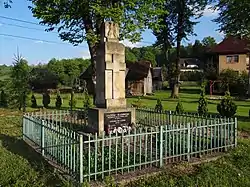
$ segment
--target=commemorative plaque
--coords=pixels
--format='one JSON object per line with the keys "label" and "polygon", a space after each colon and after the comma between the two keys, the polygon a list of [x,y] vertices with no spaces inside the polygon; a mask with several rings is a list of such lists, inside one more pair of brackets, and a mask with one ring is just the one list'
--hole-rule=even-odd
{"label": "commemorative plaque", "polygon": [[105,131],[109,134],[115,134],[116,132],[116,130],[119,134],[123,132],[126,133],[129,129],[130,131],[131,119],[131,112],[119,112],[115,113],[105,113],[104,116],[104,121]]}

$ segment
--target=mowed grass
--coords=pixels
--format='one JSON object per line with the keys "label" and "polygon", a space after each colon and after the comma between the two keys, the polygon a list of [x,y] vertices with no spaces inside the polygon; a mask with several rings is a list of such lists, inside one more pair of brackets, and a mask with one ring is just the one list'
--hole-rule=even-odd
{"label": "mowed grass", "polygon": [[17,112],[13,111],[5,110],[0,109],[0,186],[9,187],[32,187],[63,186],[67,184],[64,181],[60,180],[59,175],[40,157],[28,146],[22,141],[22,137],[21,130],[22,130],[21,123],[21,114]]}
{"label": "mowed grass", "polygon": [[[168,89],[168,91],[157,91],[153,96],[149,96],[141,97],[141,102],[145,107],[154,108],[158,99],[161,99],[164,109],[169,110],[175,111],[176,106],[179,99],[171,99],[170,97],[171,93]],[[200,88],[196,86],[187,86],[181,87],[180,94],[180,99],[186,112],[197,112]],[[249,119],[248,114],[250,107],[250,100],[246,100],[242,101],[235,101],[238,107],[236,115],[238,119],[238,130],[250,131],[250,117]],[[217,109],[217,105],[221,100],[208,100],[208,109],[209,113],[214,114],[218,114]],[[61,96],[63,101],[62,108],[68,109],[69,107],[70,94],[62,94]],[[83,94],[75,94],[75,98],[77,102],[76,108],[83,108],[83,98],[84,98]],[[51,102],[49,106],[54,109],[57,95],[51,95]],[[42,94],[36,94],[37,104],[42,107]],[[136,97],[131,98],[127,98],[128,105],[131,105],[131,103],[135,102],[139,99]]]}
{"label": "mowed grass", "polygon": [[145,178],[141,178],[135,181],[128,183],[125,187],[214,187],[246,187],[250,186],[250,142],[249,138],[244,140],[240,140],[238,147],[234,150],[230,152],[230,154],[215,161],[208,163],[192,166],[186,163],[182,164],[179,164],[174,167],[154,176],[149,177]]}
{"label": "mowed grass", "polygon": [[[21,113],[19,113],[14,111],[0,110],[0,186],[18,187],[63,186],[73,186],[60,179],[50,166],[21,140]],[[196,166],[191,166],[186,163],[182,164],[178,164],[172,169],[167,169],[161,174],[145,178],[141,178],[136,181],[126,184],[127,187],[166,187],[170,186],[177,187],[175,186],[181,187],[214,186],[218,187],[233,186],[241,187],[250,186],[250,139],[240,139],[238,147],[234,150],[230,152],[230,154],[214,162],[207,163]]]}

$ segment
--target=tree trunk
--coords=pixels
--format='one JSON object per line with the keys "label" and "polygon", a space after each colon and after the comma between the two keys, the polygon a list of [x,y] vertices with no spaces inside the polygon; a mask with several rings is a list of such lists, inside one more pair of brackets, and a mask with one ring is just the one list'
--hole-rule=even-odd
{"label": "tree trunk", "polygon": [[92,76],[92,80],[94,85],[93,96],[93,105],[95,105],[96,93],[96,81],[95,83],[96,79],[96,65],[97,49],[97,44],[93,45],[92,45],[88,42],[87,42],[88,44],[91,58],[91,62]]}
{"label": "tree trunk", "polygon": [[249,63],[249,67],[248,65],[249,71],[249,78],[248,76],[249,80],[248,91],[248,98],[250,98],[250,61]]}
{"label": "tree trunk", "polygon": [[181,1],[179,1],[179,10],[180,12],[178,14],[177,33],[177,39],[176,56],[175,68],[174,79],[174,85],[172,89],[171,98],[178,98],[179,96],[179,89],[180,73],[180,69],[179,65],[180,59],[180,52],[181,42],[183,35],[183,30],[184,14],[183,14],[185,6],[185,2]]}
{"label": "tree trunk", "polygon": [[[92,77],[93,85],[94,83],[93,98],[93,105],[95,105],[96,93],[96,81],[95,83],[96,77],[96,61],[97,53],[98,43],[100,42],[94,42],[90,40],[87,40],[87,42],[89,49],[91,60]],[[93,27],[92,20],[88,18],[86,18],[85,23],[85,29],[87,34],[93,34],[95,33]],[[100,30],[101,24],[98,24],[96,31],[96,32],[100,32]]]}

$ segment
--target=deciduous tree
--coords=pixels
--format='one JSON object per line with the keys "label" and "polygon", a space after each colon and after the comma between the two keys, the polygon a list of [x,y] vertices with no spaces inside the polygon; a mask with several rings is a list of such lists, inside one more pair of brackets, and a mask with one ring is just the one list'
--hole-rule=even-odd
{"label": "deciduous tree", "polygon": [[[174,77],[174,85],[172,89],[172,92],[171,97],[178,97],[179,91],[180,68],[179,66],[181,47],[181,41],[185,38],[187,38],[190,34],[194,34],[193,29],[194,25],[198,22],[194,21],[194,18],[198,18],[202,15],[202,11],[204,10],[206,6],[209,2],[209,0],[199,0],[195,1],[191,0],[170,0],[165,2],[165,8],[169,13],[164,15],[165,22],[163,21],[161,26],[165,27],[167,30],[167,33],[172,36],[176,42],[176,58],[175,63],[174,72],[173,79]],[[162,32],[163,36],[166,32]]]}
{"label": "deciduous tree", "polygon": [[157,27],[158,19],[155,19],[157,15],[166,11],[162,7],[164,0],[98,0],[94,1],[84,0],[73,0],[69,1],[61,0],[30,0],[33,4],[31,8],[34,17],[43,20],[39,23],[49,26],[48,31],[57,30],[61,39],[69,42],[74,45],[78,45],[84,41],[87,41],[91,58],[91,63],[93,71],[93,79],[95,75],[95,69],[97,50],[99,44],[101,27],[104,21],[111,20],[119,24],[120,28],[120,39],[126,38],[134,42],[140,40],[142,31],[146,28],[151,28],[156,29]]}

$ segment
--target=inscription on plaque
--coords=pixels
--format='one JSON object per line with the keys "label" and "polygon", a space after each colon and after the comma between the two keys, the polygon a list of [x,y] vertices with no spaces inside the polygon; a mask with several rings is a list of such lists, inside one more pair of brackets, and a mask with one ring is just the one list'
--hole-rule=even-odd
{"label": "inscription on plaque", "polygon": [[120,112],[118,113],[105,113],[104,116],[104,124],[106,133],[110,134],[115,134],[116,132],[120,134],[120,133],[124,132],[125,133],[132,129],[131,128],[130,126],[131,124],[131,112]]}

